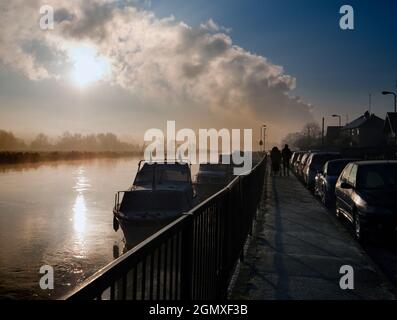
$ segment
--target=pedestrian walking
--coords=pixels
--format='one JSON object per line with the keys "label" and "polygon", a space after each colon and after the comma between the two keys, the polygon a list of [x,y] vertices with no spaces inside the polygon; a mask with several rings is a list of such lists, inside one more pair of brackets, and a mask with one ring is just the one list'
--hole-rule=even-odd
{"label": "pedestrian walking", "polygon": [[279,174],[281,177],[281,172],[280,168],[282,159],[282,155],[280,151],[277,147],[273,147],[270,155],[271,161],[271,175],[275,176]]}
{"label": "pedestrian walking", "polygon": [[290,162],[292,155],[292,151],[290,150],[288,145],[286,144],[283,150],[282,151],[283,170],[284,177],[285,176],[290,175]]}

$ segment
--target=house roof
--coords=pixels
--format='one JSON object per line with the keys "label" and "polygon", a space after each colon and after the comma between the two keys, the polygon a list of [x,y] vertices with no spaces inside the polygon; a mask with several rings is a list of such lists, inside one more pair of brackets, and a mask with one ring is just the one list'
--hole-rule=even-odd
{"label": "house roof", "polygon": [[366,113],[353,121],[345,125],[342,129],[343,130],[345,130],[359,128],[365,125],[368,121],[372,121],[374,120],[380,122],[380,121],[384,122],[384,120],[378,117],[374,114],[369,114],[369,112],[366,112]]}
{"label": "house roof", "polygon": [[397,113],[393,112],[388,112],[386,115],[385,129],[387,125],[390,130],[390,132],[394,134],[396,132],[397,128]]}

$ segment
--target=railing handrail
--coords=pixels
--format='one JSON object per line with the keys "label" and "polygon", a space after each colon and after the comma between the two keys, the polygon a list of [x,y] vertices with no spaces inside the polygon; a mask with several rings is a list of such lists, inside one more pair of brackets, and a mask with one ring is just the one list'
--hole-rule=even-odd
{"label": "railing handrail", "polygon": [[[104,291],[116,281],[120,278],[120,271],[129,268],[127,267],[135,262],[139,262],[141,258],[157,249],[159,244],[171,234],[176,231],[181,231],[183,226],[190,222],[195,213],[212,204],[217,198],[222,196],[226,193],[230,193],[234,186],[247,176],[236,176],[229,184],[219,191],[187,212],[183,213],[181,217],[172,222],[142,242],[126,253],[104,267],[88,278],[81,284],[71,292],[62,297],[61,299],[77,299],[88,296],[92,296],[95,297],[95,292]],[[251,171],[252,174],[266,159],[265,155],[255,166]],[[127,191],[117,191],[116,196],[123,192],[129,192]]]}

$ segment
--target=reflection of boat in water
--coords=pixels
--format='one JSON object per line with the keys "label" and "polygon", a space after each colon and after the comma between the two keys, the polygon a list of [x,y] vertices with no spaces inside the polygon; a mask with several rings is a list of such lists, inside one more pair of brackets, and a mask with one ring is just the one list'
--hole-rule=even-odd
{"label": "reflection of boat in water", "polygon": [[162,162],[150,163],[141,161],[139,165],[137,174],[133,185],[129,190],[116,193],[114,213],[114,227],[116,231],[120,225],[123,231],[127,245],[134,246],[177,218],[184,212],[189,211],[193,206],[194,194],[191,177],[191,172],[190,165],[186,163],[166,162]]}

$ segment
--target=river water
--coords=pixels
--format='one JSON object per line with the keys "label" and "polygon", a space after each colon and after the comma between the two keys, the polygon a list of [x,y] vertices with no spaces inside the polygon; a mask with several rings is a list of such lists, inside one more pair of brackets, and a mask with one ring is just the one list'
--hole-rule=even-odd
{"label": "river water", "polygon": [[[116,191],[127,189],[132,183],[135,176],[139,159],[109,159],[48,163],[30,165],[0,166],[0,298],[49,299],[56,299],[68,292],[85,279],[126,251],[122,231],[113,231],[113,215],[114,195]],[[42,265],[51,265],[54,269],[54,290],[41,290],[39,285],[40,275],[39,270]]]}

